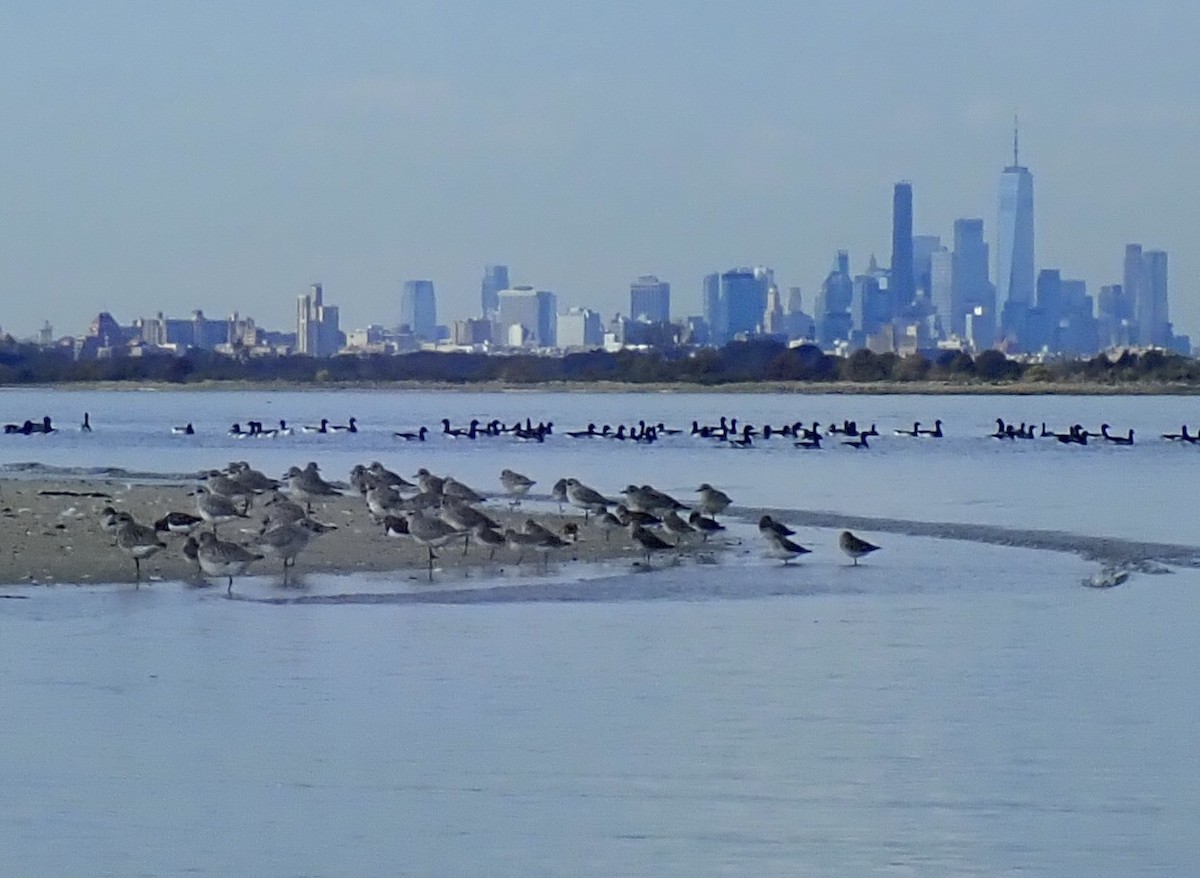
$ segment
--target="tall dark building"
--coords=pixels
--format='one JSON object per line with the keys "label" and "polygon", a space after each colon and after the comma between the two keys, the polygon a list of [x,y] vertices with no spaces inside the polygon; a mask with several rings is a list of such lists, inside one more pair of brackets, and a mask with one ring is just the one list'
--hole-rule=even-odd
{"label": "tall dark building", "polygon": [[654,323],[670,323],[670,283],[660,281],[656,276],[642,276],[632,283],[630,293],[631,300],[630,317],[635,320],[644,320]]}
{"label": "tall dark building", "polygon": [[488,318],[494,317],[499,309],[499,291],[510,288],[508,267],[504,265],[489,265],[485,267],[481,287],[481,312],[483,317]]}
{"label": "tall dark building", "polygon": [[913,243],[913,200],[911,183],[906,180],[895,184],[893,199],[893,237],[889,288],[895,309],[899,314],[909,308],[915,299],[915,289]]}
{"label": "tall dark building", "polygon": [[436,297],[433,282],[429,280],[410,280],[404,282],[401,296],[400,325],[405,326],[419,339],[426,341],[433,341],[437,339]]}

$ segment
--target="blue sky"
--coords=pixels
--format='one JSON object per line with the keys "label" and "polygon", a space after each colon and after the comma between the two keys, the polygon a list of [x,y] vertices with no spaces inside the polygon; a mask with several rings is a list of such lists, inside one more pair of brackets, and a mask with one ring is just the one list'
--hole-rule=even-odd
{"label": "blue sky", "polygon": [[591,304],[608,313],[627,309],[629,280],[651,272],[672,283],[675,314],[697,313],[701,275],[738,264],[770,264],[782,285],[800,285],[809,304],[838,247],[848,248],[857,271],[872,252],[889,261],[891,185],[901,178],[914,182],[916,231],[949,237],[956,216],[982,216],[994,241],[997,176],[1010,157],[1012,115],[1021,113],[1022,160],[1035,174],[1037,263],[1088,280],[1090,293],[1120,278],[1123,243],[1135,240],[1170,252],[1171,315],[1178,331],[1200,335],[1196,197],[1200,189],[1200,58],[1191,41],[1200,28],[1200,3],[1079,2],[979,4],[951,2],[523,2],[337,3],[9,2],[0,2],[0,266],[6,288],[0,326],[21,336],[50,318],[59,334],[81,332],[95,311],[110,309],[119,320],[202,308],[213,317],[239,308],[272,328],[290,328],[296,296],[320,279],[347,327],[397,320],[402,280],[427,276],[436,281],[441,321],[475,314],[483,264],[506,262],[515,281],[555,290],[562,304]]}

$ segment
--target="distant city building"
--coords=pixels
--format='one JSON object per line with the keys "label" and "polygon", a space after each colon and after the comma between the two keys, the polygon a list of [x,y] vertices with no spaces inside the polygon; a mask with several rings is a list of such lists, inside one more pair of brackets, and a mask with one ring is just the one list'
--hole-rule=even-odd
{"label": "distant city building", "polygon": [[[556,309],[556,297],[552,292],[536,290],[529,286],[520,286],[501,291],[498,296],[499,305],[497,323],[502,327],[502,335],[510,346],[554,347],[556,343],[557,318]],[[519,332],[514,332],[514,327],[519,328]]]}
{"label": "distant city building", "polygon": [[404,282],[401,296],[400,325],[403,329],[406,325],[416,338],[422,341],[436,341],[438,337],[436,300],[436,296],[433,282],[429,280],[410,280]]}
{"label": "distant city building", "polygon": [[640,277],[630,286],[630,317],[635,320],[644,320],[649,322],[666,323],[670,321],[670,284],[659,280],[656,276],[649,275]]}
{"label": "distant city building", "polygon": [[1169,319],[1168,298],[1168,265],[1167,254],[1160,250],[1144,250],[1140,244],[1126,244],[1124,257],[1123,310],[1124,317],[1132,326],[1132,335],[1138,345],[1172,347],[1172,330]]}
{"label": "distant city building", "polygon": [[[984,224],[982,219],[972,218],[960,218],[954,222],[954,244],[952,258],[952,287],[948,331],[955,336],[966,337],[966,314],[975,314],[976,308],[983,308],[984,312],[976,316],[976,331],[983,331],[982,320],[984,314],[995,315],[995,291],[989,280],[989,248],[984,239]],[[989,348],[994,341],[993,337],[986,342]]]}
{"label": "distant city building", "polygon": [[940,247],[929,255],[928,294],[930,302],[938,316],[943,336],[947,336],[953,333],[954,314],[953,255],[946,247]]}
{"label": "distant city building", "polygon": [[481,313],[484,318],[494,319],[499,309],[499,292],[510,288],[508,265],[486,265],[484,271],[481,287]]}
{"label": "distant city building", "polygon": [[604,327],[600,314],[590,309],[573,307],[566,312],[557,316],[557,346],[563,349],[601,347],[604,342]]}
{"label": "distant city building", "polygon": [[758,332],[766,306],[766,294],[768,283],[767,274],[748,268],[736,268],[722,273],[720,277],[720,298],[726,322],[725,328],[727,340],[740,334],[752,335]]}
{"label": "distant city building", "polygon": [[134,327],[143,344],[165,348],[212,350],[224,345],[251,348],[259,344],[260,334],[252,318],[242,318],[236,312],[229,318],[222,320],[208,320],[201,310],[194,310],[189,318],[166,318],[162,311],[152,318],[140,318],[134,321]]}
{"label": "distant city building", "polygon": [[720,273],[712,273],[705,276],[702,283],[702,315],[707,325],[709,342],[715,345],[722,345],[727,341],[728,335],[726,328],[727,324],[721,293],[721,278]]}
{"label": "distant city building", "polygon": [[834,265],[822,284],[816,300],[814,317],[816,325],[816,340],[821,347],[828,350],[840,341],[849,341],[852,328],[852,319],[850,310],[853,299],[853,281],[849,272],[849,257],[846,250],[838,250]]}
{"label": "distant city building", "polygon": [[454,321],[452,328],[452,340],[455,345],[462,346],[472,346],[490,344],[493,339],[493,321],[481,318]]}
{"label": "distant city building", "polygon": [[1015,340],[1020,348],[1026,311],[1033,306],[1035,278],[1034,237],[1034,199],[1033,176],[1027,168],[1019,164],[1019,144],[1017,131],[1014,127],[1013,164],[1005,168],[1000,177],[996,260],[997,296],[1002,305],[1002,329],[1005,335]]}
{"label": "distant city building", "polygon": [[913,195],[911,183],[902,181],[894,185],[893,202],[893,230],[889,288],[894,306],[898,313],[907,310],[915,299],[914,256],[913,245]]}
{"label": "distant city building", "polygon": [[1145,266],[1144,277],[1145,283],[1138,300],[1137,321],[1142,344],[1165,347],[1171,347],[1172,334],[1168,310],[1168,261],[1166,252],[1159,250],[1147,250],[1143,255]]}
{"label": "distant city building", "polygon": [[309,292],[298,297],[297,310],[296,352],[305,355],[322,357],[334,355],[341,348],[342,340],[339,325],[338,307],[325,305],[323,301],[323,290],[320,282],[311,286]]}
{"label": "distant city building", "polygon": [[[914,235],[913,240],[913,257],[915,292],[915,298],[919,300],[923,295],[927,300],[931,295],[931,263],[933,254],[943,249],[941,237],[937,235]],[[903,314],[906,310],[905,306],[897,302],[896,306],[898,314]]]}

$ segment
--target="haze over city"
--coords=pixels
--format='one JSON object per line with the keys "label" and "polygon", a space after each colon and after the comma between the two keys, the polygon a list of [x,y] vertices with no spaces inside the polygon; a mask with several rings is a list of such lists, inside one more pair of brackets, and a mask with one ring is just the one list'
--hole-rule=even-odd
{"label": "haze over city", "polygon": [[1123,245],[1134,241],[1171,254],[1171,318],[1178,332],[1200,335],[1196,214],[1200,63],[1188,40],[1200,24],[1200,8],[1177,1],[1140,8],[1110,2],[1010,3],[987,9],[947,2],[755,4],[606,3],[580,9],[549,3],[259,4],[11,4],[0,8],[0,115],[0,267],[8,288],[0,326],[16,335],[31,335],[48,319],[59,332],[80,332],[99,310],[125,321],[159,312],[251,313],[261,325],[294,326],[296,297],[318,280],[341,307],[343,328],[396,321],[404,279],[433,279],[442,321],[477,314],[483,264],[509,264],[513,282],[556,291],[560,305],[627,311],[630,281],[649,272],[671,283],[675,314],[700,313],[702,276],[736,265],[767,265],[810,304],[838,249],[848,249],[854,270],[890,257],[893,183],[912,180],[915,233],[950,237],[956,217],[980,217],[994,246],[999,172],[1011,161],[1012,118],[1021,114],[1021,161],[1036,177],[1036,264],[1087,281],[1090,294],[1122,279]]}

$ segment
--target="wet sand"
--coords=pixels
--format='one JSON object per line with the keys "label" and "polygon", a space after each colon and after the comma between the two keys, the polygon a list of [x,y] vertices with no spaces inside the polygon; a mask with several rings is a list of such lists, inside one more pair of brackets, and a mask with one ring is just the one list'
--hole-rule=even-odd
{"label": "wet sand", "polygon": [[[101,528],[101,510],[108,505],[130,512],[139,523],[150,524],[170,511],[196,512],[192,483],[136,484],[114,479],[0,479],[0,585],[35,584],[135,583],[135,568],[132,559],[115,546],[113,536]],[[387,537],[358,496],[349,495],[314,505],[313,517],[338,529],[314,538],[300,555],[292,576],[308,573],[392,572],[425,578],[427,571],[427,550],[406,537]],[[582,514],[558,514],[556,505],[538,504],[510,512],[507,501],[497,497],[479,507],[503,526],[517,529],[528,516],[559,533],[568,521],[579,525],[579,542],[550,554],[551,563],[575,560],[592,561],[628,557],[631,561],[640,556],[623,533],[614,534],[609,542],[600,531],[584,526]],[[186,536],[164,533],[159,536],[168,547],[142,562],[142,581],[199,580],[197,567],[181,552]],[[437,550],[436,569],[452,571],[470,567],[517,564],[517,553],[503,546],[496,550],[494,560],[489,561],[489,548],[472,545],[464,557],[461,541]],[[247,520],[227,523],[219,527],[220,538],[246,544],[257,534],[266,510],[256,505]],[[269,557],[251,564],[247,575],[282,577],[281,561]],[[530,568],[541,563],[540,553],[529,551],[521,563]]]}

